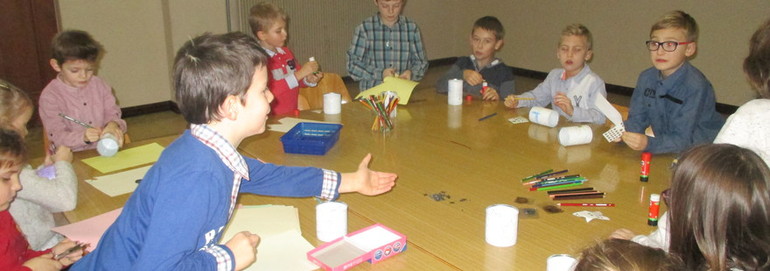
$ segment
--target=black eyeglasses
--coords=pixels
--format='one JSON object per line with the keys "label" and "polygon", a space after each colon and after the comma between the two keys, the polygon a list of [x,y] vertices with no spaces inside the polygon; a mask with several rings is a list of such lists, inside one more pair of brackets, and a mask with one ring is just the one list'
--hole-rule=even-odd
{"label": "black eyeglasses", "polygon": [[694,42],[686,42],[666,41],[660,42],[649,40],[645,42],[645,43],[650,51],[656,51],[660,48],[662,47],[664,51],[671,52],[675,51],[677,49],[678,45],[684,45],[689,44]]}

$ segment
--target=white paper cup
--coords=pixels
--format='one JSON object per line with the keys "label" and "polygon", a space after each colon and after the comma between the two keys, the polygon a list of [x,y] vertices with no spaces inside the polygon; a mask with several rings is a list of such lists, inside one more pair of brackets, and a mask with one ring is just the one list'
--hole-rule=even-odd
{"label": "white paper cup", "polygon": [[343,236],[347,234],[347,204],[340,202],[327,202],[316,205],[316,220],[317,238],[324,242],[328,242]]}
{"label": "white paper cup", "polygon": [[515,207],[504,204],[495,204],[486,208],[486,220],[485,239],[488,244],[498,247],[509,247],[515,245],[517,241],[518,218],[519,210]]}
{"label": "white paper cup", "polygon": [[448,104],[451,105],[462,105],[463,101],[462,99],[463,89],[463,80],[459,79],[452,79],[448,80]]}
{"label": "white paper cup", "polygon": [[579,125],[581,126],[565,127],[560,129],[559,136],[559,143],[563,146],[572,146],[576,145],[587,144],[591,142],[593,136],[593,132],[589,126],[585,125]]}
{"label": "white paper cup", "polygon": [[323,99],[324,103],[323,110],[324,114],[340,114],[341,110],[341,95],[338,93],[331,92],[323,95]]}
{"label": "white paper cup", "polygon": [[97,143],[97,151],[101,156],[108,157],[114,156],[118,152],[119,148],[119,144],[115,136],[109,133],[105,133]]}
{"label": "white paper cup", "polygon": [[529,121],[542,125],[550,127],[555,127],[558,123],[559,119],[559,115],[556,111],[542,107],[531,107],[529,114]]}
{"label": "white paper cup", "polygon": [[462,125],[462,107],[460,106],[447,106],[447,127],[451,129],[456,129],[461,127]]}
{"label": "white paper cup", "polygon": [[567,254],[557,254],[547,257],[547,271],[569,271],[573,270],[577,262],[575,258]]}

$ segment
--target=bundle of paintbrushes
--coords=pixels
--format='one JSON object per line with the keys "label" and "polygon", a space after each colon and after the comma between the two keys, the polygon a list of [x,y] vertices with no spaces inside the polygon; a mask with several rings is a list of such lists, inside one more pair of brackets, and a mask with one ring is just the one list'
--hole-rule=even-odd
{"label": "bundle of paintbrushes", "polygon": [[399,99],[396,95],[388,93],[383,93],[378,96],[371,95],[371,96],[362,98],[358,101],[375,113],[375,118],[371,128],[374,131],[380,131],[387,132],[394,128],[393,120]]}
{"label": "bundle of paintbrushes", "polygon": [[[564,188],[576,186],[584,184],[588,179],[579,175],[580,174],[566,175],[569,170],[554,171],[551,169],[522,179],[522,184],[530,186],[530,191],[544,191]],[[554,200],[576,199],[595,198],[604,198],[604,193],[592,189],[594,188],[579,188],[577,189],[570,189],[554,191],[549,191],[549,197]]]}

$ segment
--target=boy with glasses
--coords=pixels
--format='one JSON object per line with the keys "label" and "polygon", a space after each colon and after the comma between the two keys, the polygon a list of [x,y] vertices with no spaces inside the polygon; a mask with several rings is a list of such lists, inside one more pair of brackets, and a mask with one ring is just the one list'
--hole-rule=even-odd
{"label": "boy with glasses", "polygon": [[660,18],[652,27],[649,40],[646,44],[654,67],[647,69],[640,74],[632,98],[628,118],[624,124],[626,132],[622,134],[622,139],[631,149],[655,153],[677,153],[693,145],[712,142],[724,123],[724,119],[715,109],[715,95],[712,85],[704,75],[687,61],[696,51],[698,28],[694,19],[688,14],[682,11],[672,11]]}

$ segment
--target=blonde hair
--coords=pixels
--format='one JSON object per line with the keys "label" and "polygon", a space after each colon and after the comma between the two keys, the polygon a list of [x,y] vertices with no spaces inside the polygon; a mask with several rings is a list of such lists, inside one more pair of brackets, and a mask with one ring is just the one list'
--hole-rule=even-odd
{"label": "blonde hair", "polygon": [[562,37],[567,36],[582,36],[586,38],[587,50],[592,50],[592,46],[593,40],[591,32],[589,31],[587,27],[581,24],[575,23],[576,24],[571,24],[567,26],[562,30],[561,35]]}
{"label": "blonde hair", "polygon": [[684,30],[686,34],[688,41],[696,42],[698,38],[698,33],[699,33],[697,24],[694,18],[688,14],[683,11],[679,10],[675,10],[665,14],[661,17],[653,24],[650,33],[650,37],[654,31],[662,29],[674,28],[678,28]]}
{"label": "blonde hair", "polygon": [[258,31],[267,31],[269,27],[273,25],[276,21],[280,20],[287,21],[288,17],[286,13],[279,7],[271,3],[261,2],[251,7],[249,16],[248,21],[253,34],[256,36]]}
{"label": "blonde hair", "polygon": [[663,250],[649,247],[641,245],[629,240],[617,239],[608,239],[597,243],[592,246],[585,249],[581,252],[580,258],[574,270],[577,271],[592,271],[596,270],[613,271],[659,271],[678,270],[678,261],[671,257]]}
{"label": "blonde hair", "polygon": [[27,94],[23,91],[9,82],[8,82],[0,78],[0,125],[8,125],[15,120],[15,118],[22,114],[24,109],[32,109],[33,103]]}

